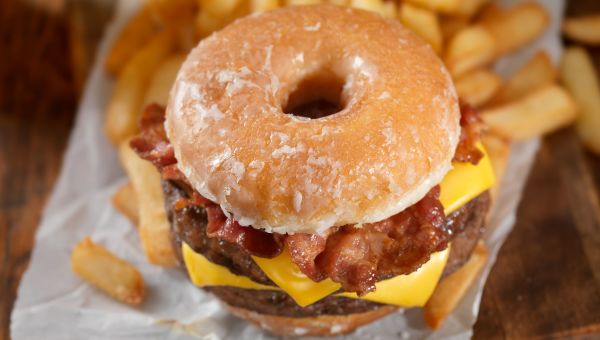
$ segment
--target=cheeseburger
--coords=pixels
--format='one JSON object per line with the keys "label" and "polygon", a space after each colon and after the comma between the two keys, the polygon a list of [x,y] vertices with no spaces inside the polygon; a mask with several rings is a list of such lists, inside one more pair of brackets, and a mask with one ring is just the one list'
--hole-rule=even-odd
{"label": "cheeseburger", "polygon": [[200,42],[187,58],[177,76],[167,107],[148,106],[141,119],[141,133],[130,143],[134,150],[160,170],[174,246],[192,282],[220,299],[231,313],[279,335],[341,335],[401,308],[424,306],[440,279],[456,270],[468,259],[482,233],[493,177],[490,163],[479,143],[479,121],[475,112],[459,102],[451,77],[431,48],[398,22],[361,10],[323,5],[285,8],[241,19]]}

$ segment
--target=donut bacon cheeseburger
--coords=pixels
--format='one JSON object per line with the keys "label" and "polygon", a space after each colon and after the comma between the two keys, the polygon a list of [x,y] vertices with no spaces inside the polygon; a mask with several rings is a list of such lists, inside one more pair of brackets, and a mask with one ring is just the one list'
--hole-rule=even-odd
{"label": "donut bacon cheeseburger", "polygon": [[479,238],[489,202],[487,191],[494,181],[491,165],[478,141],[479,132],[477,115],[468,107],[460,105],[449,74],[431,49],[398,23],[364,11],[327,6],[308,6],[281,9],[242,19],[204,40],[192,51],[179,72],[166,111],[157,106],[148,107],[141,120],[141,133],[130,145],[143,158],[152,162],[161,171],[168,215],[179,258],[194,283],[214,293],[235,314],[281,335],[327,335],[345,333],[402,307],[424,306],[441,276],[450,274],[468,259]]}
{"label": "donut bacon cheeseburger", "polygon": [[[431,259],[415,272],[405,275],[400,275],[390,279],[378,282],[374,291],[360,297],[353,293],[340,293],[340,295],[404,307],[423,306],[431,295],[442,273],[448,257],[449,249],[432,254]],[[314,282],[303,274],[291,259],[288,252],[283,251],[277,257],[270,259],[253,256],[253,260],[277,286],[291,296],[298,305],[306,306],[336,292],[340,289],[340,285],[328,279],[318,282]],[[448,215],[490,188],[494,182],[493,170],[486,154],[477,165],[468,163],[456,163],[454,169],[449,172],[440,184],[441,190],[440,200],[444,207],[444,213]],[[183,260],[193,283],[201,287],[206,286],[231,286],[254,289],[276,289],[278,288],[257,283],[245,277],[233,274],[225,267],[214,264],[201,254],[195,253],[189,245],[182,243]]]}

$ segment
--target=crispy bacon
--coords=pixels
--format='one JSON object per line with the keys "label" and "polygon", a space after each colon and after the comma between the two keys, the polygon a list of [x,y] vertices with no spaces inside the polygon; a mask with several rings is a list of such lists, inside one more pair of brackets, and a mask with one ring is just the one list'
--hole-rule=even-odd
{"label": "crispy bacon", "polygon": [[[204,207],[208,215],[207,236],[236,244],[250,254],[262,257],[271,258],[279,254],[285,244],[293,261],[305,275],[317,282],[327,278],[340,283],[345,291],[352,291],[362,295],[374,290],[376,281],[394,276],[413,272],[430,259],[431,253],[445,249],[452,233],[448,228],[446,217],[439,199],[439,186],[434,187],[424,198],[402,212],[380,222],[362,225],[353,225],[331,228],[323,235],[298,234],[292,235],[271,234],[251,227],[244,227],[231,218],[226,216],[218,205],[203,197],[191,187],[177,167],[173,151],[164,131],[164,109],[157,105],[150,105],[145,111],[140,121],[141,135],[131,141],[131,146],[141,157],[150,161],[161,171],[163,179],[174,181],[187,192],[188,198],[175,202],[178,209],[191,205]],[[475,146],[480,130],[478,113],[468,105],[461,103],[461,136],[454,160],[476,164],[483,155]]]}
{"label": "crispy bacon", "polygon": [[[325,273],[316,265],[315,260],[319,254],[323,252],[326,247],[327,235],[320,235],[300,233],[299,234],[289,235],[285,237],[285,244],[289,252],[293,262],[297,265],[304,274],[314,281],[317,282],[321,281],[327,277]],[[334,228],[327,232],[331,233]]]}
{"label": "crispy bacon", "polygon": [[282,248],[282,244],[277,235],[264,232],[250,227],[243,227],[231,218],[227,218],[222,212],[219,206],[215,205],[206,207],[208,215],[207,236],[210,238],[217,238],[231,243],[235,243],[253,255],[268,258],[272,258],[280,254]]}
{"label": "crispy bacon", "polygon": [[162,171],[164,169],[169,169],[169,166],[177,163],[173,149],[168,139],[164,128],[165,112],[165,108],[157,104],[151,104],[146,107],[141,116],[139,124],[141,132],[140,135],[134,138],[130,141],[130,145],[135,152],[142,158],[151,162]]}
{"label": "crispy bacon", "polygon": [[467,103],[462,101],[460,103],[461,117],[460,121],[461,131],[459,142],[454,157],[454,161],[461,162],[469,162],[473,164],[477,164],[484,154],[476,147],[476,142],[480,139],[481,127],[481,120],[477,111]]}
{"label": "crispy bacon", "polygon": [[361,227],[353,226],[345,226],[328,238],[326,244],[326,248],[316,259],[317,267],[324,271],[326,276],[337,282],[341,283],[344,290],[356,292],[361,296],[375,289],[375,282],[385,278],[409,273],[414,271],[429,260],[431,253],[445,249],[450,236],[446,229],[446,219],[439,201],[439,186],[436,186],[419,202],[400,213],[377,223],[366,224]]}

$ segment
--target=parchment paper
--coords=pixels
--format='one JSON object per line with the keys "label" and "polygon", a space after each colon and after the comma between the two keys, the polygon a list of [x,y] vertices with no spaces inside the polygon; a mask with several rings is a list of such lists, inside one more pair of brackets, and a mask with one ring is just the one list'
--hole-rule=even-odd
{"label": "parchment paper", "polygon": [[[212,339],[273,339],[270,335],[251,325],[227,314],[213,297],[192,285],[181,271],[164,269],[147,264],[140,247],[140,242],[134,227],[110,205],[111,194],[126,180],[117,160],[116,151],[110,146],[102,131],[104,110],[112,89],[113,82],[103,71],[101,66],[108,46],[138,4],[133,1],[121,1],[114,21],[107,30],[79,108],[75,127],[71,135],[61,174],[43,214],[29,268],[23,277],[11,321],[11,336],[15,339],[183,339],[191,338]],[[433,333],[424,326],[420,310],[414,309],[391,315],[359,330],[349,339],[440,338],[469,338],[478,313],[481,295],[487,275],[494,262],[499,249],[514,224],[516,210],[523,186],[540,141],[536,139],[514,145],[496,206],[492,212],[485,239],[490,251],[490,258],[482,274],[441,329]],[[138,309],[114,301],[77,277],[70,271],[69,256],[72,246],[87,235],[92,235],[93,239],[129,261],[141,270],[147,285],[147,299]],[[518,67],[539,48],[545,48],[557,63],[562,51],[559,35],[559,28],[564,5],[562,0],[539,1],[551,11],[552,25],[543,37],[517,54],[498,62],[497,70],[504,75]],[[502,1],[503,5],[519,1]]]}

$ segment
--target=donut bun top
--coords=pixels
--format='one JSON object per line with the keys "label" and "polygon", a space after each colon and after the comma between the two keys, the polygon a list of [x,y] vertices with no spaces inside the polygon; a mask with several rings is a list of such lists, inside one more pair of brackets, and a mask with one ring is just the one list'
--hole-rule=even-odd
{"label": "donut bun top", "polygon": [[[220,205],[225,212],[241,224],[279,233],[321,233],[333,226],[379,221],[400,212],[422,198],[450,169],[460,133],[460,113],[455,88],[445,67],[429,46],[397,22],[366,11],[327,5],[284,8],[240,19],[200,42],[187,58],[170,93],[165,126],[181,171],[200,194]],[[343,110],[325,117],[312,119],[284,113],[283,108],[302,80],[316,74],[325,74],[342,80],[340,100]]]}

